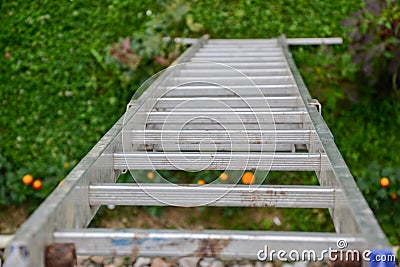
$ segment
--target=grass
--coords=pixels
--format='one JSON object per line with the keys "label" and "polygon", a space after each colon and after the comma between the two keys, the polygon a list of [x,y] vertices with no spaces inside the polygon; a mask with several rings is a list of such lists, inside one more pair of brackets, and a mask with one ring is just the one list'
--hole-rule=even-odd
{"label": "grass", "polygon": [[357,0],[349,1],[342,0],[336,1],[314,1],[311,3],[307,1],[276,0],[270,1],[255,0],[225,1],[220,0],[214,1],[197,1],[192,4],[192,11],[195,17],[207,30],[210,34],[212,38],[270,38],[285,34],[289,37],[317,37],[346,36],[340,24],[343,18],[356,10],[362,2]]}
{"label": "grass", "polygon": [[[105,69],[93,55],[93,50],[103,57],[107,46],[121,38],[143,29],[144,23],[163,9],[163,1],[148,1],[106,0],[93,4],[87,0],[58,2],[52,1],[3,1],[0,5],[0,20],[3,26],[0,30],[0,141],[0,204],[27,203],[34,208],[73,167],[124,112],[126,104],[140,83],[134,82],[123,88],[113,69]],[[312,94],[323,103],[325,119],[335,136],[335,140],[355,177],[362,176],[369,164],[376,162],[381,166],[400,167],[399,144],[396,133],[400,120],[400,105],[389,101],[373,104],[355,104],[347,99],[358,100],[351,92],[355,83],[355,70],[344,45],[329,48],[311,47],[292,48],[297,64]],[[313,37],[346,36],[346,31],[340,24],[343,19],[361,6],[361,1],[272,1],[251,0],[229,1],[207,1],[191,2],[191,12],[196,22],[201,23],[212,38],[272,38],[284,33],[289,37]],[[35,178],[43,181],[43,189],[37,192],[23,185],[20,178],[27,173],[32,174]],[[295,210],[290,214],[283,211],[297,225],[304,225],[320,213],[302,216]]]}
{"label": "grass", "polygon": [[[0,138],[2,142],[0,154],[12,166],[6,171],[13,174],[6,177],[17,184],[24,173],[31,173],[35,178],[44,180],[44,191],[31,193],[41,200],[71,169],[124,112],[125,106],[134,92],[135,85],[122,90],[112,73],[104,72],[90,52],[92,48],[102,53],[106,46],[122,36],[126,36],[145,22],[147,18],[144,12],[152,7],[151,3],[120,1],[103,1],[94,7],[89,1],[37,2],[6,1],[1,3],[0,21],[8,27],[2,27],[0,35],[0,81],[2,85],[0,92],[1,105],[0,114]],[[5,197],[17,202],[25,200],[16,186],[8,185],[12,193],[2,197],[2,202],[6,202]],[[4,56],[6,52],[10,53],[10,59]]]}

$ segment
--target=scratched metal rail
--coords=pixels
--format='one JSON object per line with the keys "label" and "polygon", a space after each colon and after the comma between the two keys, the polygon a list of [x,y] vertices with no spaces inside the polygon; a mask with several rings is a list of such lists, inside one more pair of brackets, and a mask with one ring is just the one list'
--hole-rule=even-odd
{"label": "scratched metal rail", "polygon": [[[32,267],[51,266],[73,266],[60,264],[72,264],[77,254],[86,255],[164,256],[168,257],[197,256],[257,259],[259,251],[267,245],[270,250],[312,250],[319,255],[328,248],[338,248],[338,241],[346,242],[342,249],[388,249],[390,245],[358,188],[334,142],[333,137],[321,115],[321,105],[309,95],[288,49],[288,44],[301,44],[299,40],[287,39],[283,36],[278,39],[217,40],[201,38],[189,47],[170,68],[154,77],[141,88],[128,105],[127,111],[71,172],[17,232],[8,247],[5,267],[28,266]],[[301,232],[210,230],[99,229],[87,227],[101,205],[148,205],[193,207],[203,205],[214,206],[328,208],[337,233]],[[225,171],[232,180],[201,185],[172,184],[159,175],[151,182],[145,183],[140,175],[145,170],[176,170],[187,171],[218,170]],[[263,178],[270,171],[315,171],[319,186],[301,185],[269,185]],[[242,172],[254,171],[256,179],[252,185],[238,184]],[[116,183],[120,174],[130,171],[135,179],[132,183]]]}

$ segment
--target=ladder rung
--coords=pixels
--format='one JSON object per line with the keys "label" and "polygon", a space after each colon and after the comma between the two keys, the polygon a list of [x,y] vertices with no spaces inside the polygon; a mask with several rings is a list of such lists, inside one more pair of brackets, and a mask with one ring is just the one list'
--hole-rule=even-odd
{"label": "ladder rung", "polygon": [[181,68],[200,69],[214,69],[227,68],[229,67],[234,68],[239,70],[244,68],[251,69],[264,69],[269,70],[277,68],[286,68],[287,66],[286,62],[231,62],[219,63],[207,61],[203,61],[201,62],[188,62]]}
{"label": "ladder rung", "polygon": [[184,63],[186,64],[182,67],[189,67],[192,69],[202,69],[206,68],[211,69],[225,67],[225,69],[228,65],[230,67],[239,69],[243,68],[247,68],[252,69],[252,68],[257,69],[263,68],[264,69],[268,69],[283,68],[287,67],[287,63],[283,61],[279,62],[268,62],[270,61],[264,62],[231,62],[222,64],[222,63],[206,61],[206,62],[202,61],[204,62],[194,62]]}
{"label": "ladder rung", "polygon": [[[168,112],[171,116],[174,113],[179,113],[179,115],[182,113],[207,113],[205,114],[214,113],[212,114],[220,113],[224,113],[229,111],[236,115],[246,115],[243,113],[253,112],[254,117],[260,115],[264,116],[263,119],[259,120],[260,123],[271,123],[273,122],[271,113],[277,114],[286,113],[286,115],[293,115],[286,112],[301,112],[306,110],[304,106],[288,107],[267,107],[267,103],[264,107],[237,107],[233,108],[220,103],[220,106],[216,107],[205,107],[197,106],[191,107],[189,103],[185,103],[175,108],[166,108],[162,109],[155,106],[147,113],[158,112]],[[266,119],[270,115],[271,120]],[[144,114],[142,112],[138,114]]]}
{"label": "ladder rung", "polygon": [[207,97],[196,98],[190,97],[180,97],[182,98],[174,97],[175,98],[164,97],[156,99],[155,109],[178,109],[191,106],[193,107],[212,108],[219,108],[223,107],[228,108],[264,108],[264,109],[268,107],[272,108],[287,107],[304,107],[304,104],[302,100],[299,96],[271,97],[219,97],[218,98],[212,97],[213,98]]}
{"label": "ladder rung", "polygon": [[[160,123],[156,124],[152,123],[152,124],[146,123],[146,129],[155,130],[227,130],[225,129],[234,130],[245,130],[243,129],[252,130],[261,130],[259,129],[268,130],[295,130],[302,129],[306,128],[305,125],[310,125],[310,122],[304,122],[306,123],[276,124],[264,124],[261,126],[258,124],[252,123],[248,124],[238,123],[230,123],[228,128],[227,125],[223,125],[216,123],[205,123],[197,124],[193,123],[193,124],[188,123],[183,126],[182,123],[170,123],[165,125]],[[134,127],[136,130],[138,126],[133,125],[128,129],[133,129]],[[140,127],[143,128],[143,126]]]}
{"label": "ladder rung", "polygon": [[94,184],[89,187],[89,201],[90,205],[123,205],[146,206],[170,206],[189,207],[206,205],[211,206],[255,207],[275,207],[298,208],[334,208],[335,203],[335,195],[340,193],[333,187],[307,186],[262,186],[256,185],[252,186],[229,184],[211,184],[203,186],[191,185],[157,184],[139,183],[141,184]]}
{"label": "ladder rung", "polygon": [[239,43],[224,43],[226,44],[220,43],[210,43],[206,45],[203,47],[208,48],[222,47],[227,48],[238,48],[242,49],[253,48],[279,48],[279,47],[277,43],[255,43],[251,44]]}
{"label": "ladder rung", "polygon": [[[272,62],[285,62],[285,58],[284,56],[256,57],[241,57],[235,56],[237,57],[216,57],[212,58],[212,62],[224,63],[228,63],[233,62],[233,63],[246,62],[256,62],[254,63],[261,62],[269,61]],[[210,61],[210,59],[206,57],[195,56],[190,59],[190,62],[195,62]]]}
{"label": "ladder rung", "polygon": [[253,39],[211,39],[207,41],[207,45],[212,44],[224,44],[222,45],[231,44],[243,44],[247,45],[260,44],[278,44],[278,40],[276,39],[255,39],[251,38]]}
{"label": "ladder rung", "polygon": [[216,85],[198,85],[188,84],[174,87],[170,86],[166,87],[166,91],[165,96],[172,97],[172,96],[189,97],[197,96],[201,97],[214,96],[237,96],[241,97],[248,96],[258,96],[265,95],[263,96],[288,95],[294,95],[298,96],[299,94],[294,85],[290,84],[270,85],[260,85],[256,86],[252,85],[245,85],[239,86],[235,85],[231,85],[227,87]]}
{"label": "ladder rung", "polygon": [[243,52],[245,51],[236,52],[236,53],[231,51],[227,52],[226,51],[222,52],[223,51],[219,52],[199,52],[194,55],[194,57],[197,57],[210,58],[213,60],[214,58],[223,57],[235,57],[239,58],[244,57],[282,57],[284,56],[282,51],[265,52],[263,51]]}
{"label": "ladder rung", "polygon": [[[355,249],[362,250],[367,249],[365,240],[357,235],[329,233],[303,232],[285,232],[251,231],[213,230],[194,231],[188,230],[151,229],[147,230],[139,229],[124,229],[118,230],[93,228],[91,229],[58,231],[53,233],[54,242],[61,243],[75,243],[77,255],[106,255],[156,257],[176,257],[193,256],[204,257],[257,259],[257,252],[268,246],[268,250],[301,251],[313,250],[317,256],[323,255],[328,258],[330,253],[321,253],[328,248],[336,249],[338,240],[346,240],[349,245],[348,249]],[[305,253],[298,253],[304,257]],[[311,260],[305,258],[301,260]]]}
{"label": "ladder rung", "polygon": [[281,52],[282,50],[281,48],[276,46],[274,47],[267,47],[269,46],[263,47],[253,47],[235,48],[231,48],[220,46],[215,46],[211,47],[204,47],[199,49],[198,52],[204,53],[205,52],[212,52],[210,53],[217,52],[230,52],[234,53],[243,52]]}
{"label": "ladder rung", "polygon": [[221,144],[244,143],[270,144],[273,143],[296,144],[309,144],[311,139],[316,138],[316,133],[312,130],[244,130],[240,131],[236,130],[223,130],[225,131],[209,130],[204,131],[198,130],[181,130],[177,131],[167,130],[133,130],[131,131],[124,131],[123,134],[124,139],[130,140],[133,144],[142,144],[144,143],[159,144],[177,143],[182,144],[186,143],[197,144],[206,139],[212,140],[212,142]]}
{"label": "ladder rung", "polygon": [[290,70],[286,68],[267,69],[247,68],[236,69],[232,69],[226,66],[220,65],[220,68],[212,68],[210,69],[205,66],[204,69],[194,68],[190,68],[193,66],[188,65],[187,67],[183,67],[179,72],[180,76],[191,77],[202,77],[209,76],[216,77],[220,76],[231,77],[244,76],[242,75],[251,76],[267,76],[288,75],[290,72]]}
{"label": "ladder rung", "polygon": [[210,153],[178,152],[132,152],[128,153],[113,153],[114,163],[114,169],[123,170],[146,170],[150,169],[167,170],[183,170],[187,171],[210,170],[242,170],[246,169],[293,171],[319,171],[323,169],[329,168],[329,163],[326,154],[312,153],[247,153],[239,152],[235,153],[223,152]]}
{"label": "ladder rung", "polygon": [[173,82],[173,85],[180,85],[178,86],[187,85],[212,85],[217,86],[215,85],[221,86],[242,85],[253,86],[254,88],[258,87],[255,85],[279,85],[283,84],[285,85],[289,83],[293,82],[291,76],[287,75],[283,75],[281,76],[254,76],[222,77],[178,77],[168,80],[169,83]]}
{"label": "ladder rung", "polygon": [[[205,123],[228,124],[232,123],[239,124],[263,124],[265,123],[270,124],[277,123],[275,124],[288,123],[301,123],[309,121],[307,111],[271,111],[273,112],[265,111],[234,111],[234,113],[228,109],[219,111],[206,109],[202,110],[198,109],[195,111],[181,111],[179,109],[169,112],[161,112],[156,111],[146,112],[146,123],[151,124],[159,123],[164,124],[182,123],[181,124]],[[262,126],[260,126],[261,130]]]}
{"label": "ladder rung", "polygon": [[258,48],[278,48],[280,47],[276,44],[237,44],[239,43],[235,44],[231,43],[233,44],[208,44],[203,47],[206,48],[216,48],[235,49],[239,49]]}
{"label": "ladder rung", "polygon": [[286,144],[247,144],[243,143],[225,144],[216,144],[211,141],[206,141],[195,144],[187,144],[189,143],[181,144],[169,143],[165,144],[161,144],[150,146],[149,144],[138,146],[137,151],[144,151],[149,150],[149,147],[152,147],[154,151],[167,151],[171,152],[175,151],[203,151],[201,152],[210,151],[216,151],[247,152],[290,152],[295,150],[294,145]]}
{"label": "ladder rung", "polygon": [[220,40],[222,41],[213,40],[212,42],[208,42],[204,47],[217,47],[215,46],[224,47],[230,47],[232,46],[244,48],[249,47],[278,47],[280,48],[277,41],[267,41],[249,42],[245,42],[242,40],[236,41]]}

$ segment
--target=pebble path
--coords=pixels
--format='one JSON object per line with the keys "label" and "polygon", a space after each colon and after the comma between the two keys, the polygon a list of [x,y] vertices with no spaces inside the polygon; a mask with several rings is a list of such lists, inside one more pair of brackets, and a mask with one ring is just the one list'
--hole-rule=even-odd
{"label": "pebble path", "polygon": [[272,262],[266,262],[247,260],[220,260],[213,258],[187,257],[179,258],[151,258],[139,257],[134,259],[130,258],[116,257],[107,257],[97,256],[85,257],[79,256],[77,262],[79,267],[326,267],[327,264],[323,262],[296,262],[292,263]]}

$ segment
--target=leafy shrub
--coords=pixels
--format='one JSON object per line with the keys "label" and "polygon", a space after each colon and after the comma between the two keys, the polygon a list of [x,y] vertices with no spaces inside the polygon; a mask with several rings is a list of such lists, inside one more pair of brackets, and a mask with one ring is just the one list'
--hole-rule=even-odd
{"label": "leafy shrub", "polygon": [[396,0],[375,0],[373,1],[367,1],[365,6],[352,16],[345,20],[344,25],[352,27],[352,31],[348,34],[352,39],[349,48],[352,54],[353,61],[361,66],[360,74],[364,79],[373,89],[373,94],[386,96],[390,93],[400,98],[400,2]]}
{"label": "leafy shrub", "polygon": [[165,3],[162,8],[164,11],[160,14],[154,14],[150,11],[147,11],[147,15],[151,17],[144,25],[142,30],[133,32],[130,37],[121,38],[116,42],[106,48],[105,64],[109,66],[112,65],[116,66],[126,82],[133,80],[135,76],[142,80],[154,74],[161,69],[171,64],[179,55],[183,51],[184,43],[175,42],[175,38],[180,37],[187,37],[191,32],[191,35],[199,36],[203,31],[203,27],[200,23],[195,23],[193,17],[190,13],[190,7],[188,3],[180,0]]}
{"label": "leafy shrub", "polygon": [[[346,106],[342,106],[335,114],[325,113],[324,117],[332,132],[335,137],[335,141],[351,171],[356,179],[358,185],[361,190],[392,245],[400,244],[400,239],[398,233],[398,229],[400,222],[400,218],[395,215],[400,213],[399,197],[395,199],[391,199],[391,194],[395,193],[399,196],[400,180],[400,155],[396,152],[400,150],[400,144],[397,133],[400,123],[400,103],[397,101],[391,101],[385,100],[376,105],[362,102],[357,104],[350,104]],[[380,177],[388,177],[391,185],[387,188],[380,187]]]}
{"label": "leafy shrub", "polygon": [[357,10],[360,6],[361,0],[310,1],[274,0],[269,1],[261,0],[239,0],[235,1],[213,0],[201,0],[192,4],[192,11],[194,16],[207,30],[211,37],[216,38],[273,38],[285,33],[289,37],[322,37],[343,36],[344,32],[340,22],[352,12]]}
{"label": "leafy shrub", "polygon": [[[363,171],[361,176],[357,180],[360,189],[363,193],[376,216],[383,229],[388,235],[389,240],[393,244],[400,244],[400,234],[398,230],[400,227],[400,219],[398,215],[400,212],[400,168],[383,168],[376,163],[372,163]],[[390,183],[387,187],[380,185],[380,180],[383,176],[389,179]]]}
{"label": "leafy shrub", "polygon": [[303,78],[312,94],[313,97],[318,99],[323,106],[324,114],[333,114],[337,112],[341,104],[349,99],[355,100],[351,89],[354,87],[355,75],[357,71],[357,67],[351,61],[351,57],[349,53],[345,51],[340,51],[341,47],[335,47],[321,46],[314,48],[301,46],[297,47],[292,47],[291,50],[294,55],[295,61],[300,67],[299,69]]}

